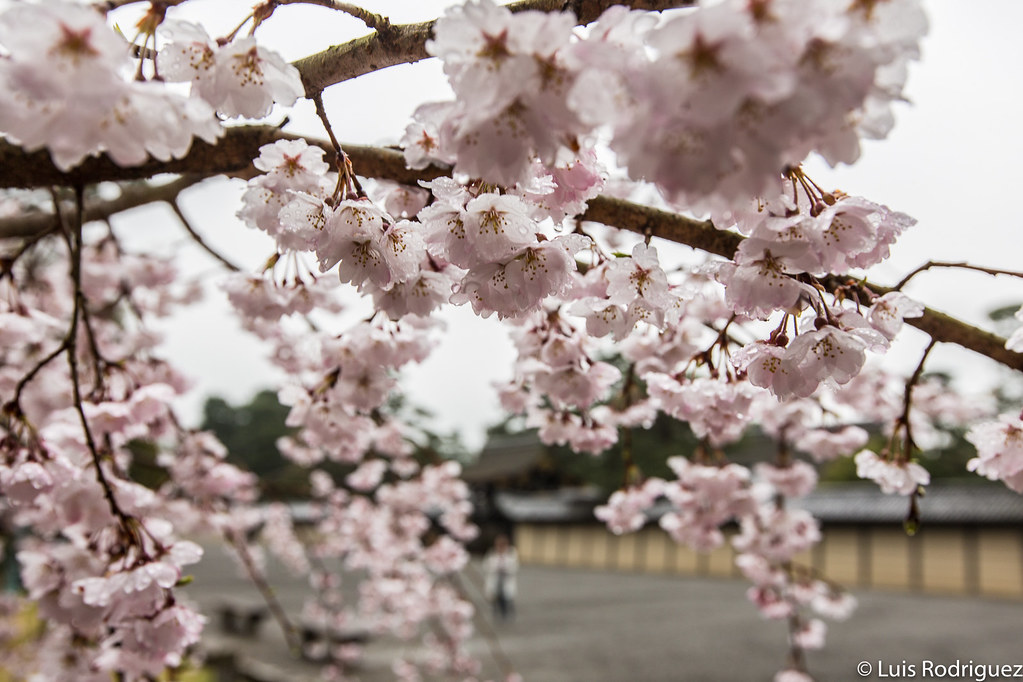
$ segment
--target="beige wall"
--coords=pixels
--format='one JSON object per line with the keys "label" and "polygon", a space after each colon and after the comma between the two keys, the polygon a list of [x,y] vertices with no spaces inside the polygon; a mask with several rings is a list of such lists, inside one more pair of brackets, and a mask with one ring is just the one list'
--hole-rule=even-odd
{"label": "beige wall", "polygon": [[[821,544],[795,560],[846,586],[917,590],[939,593],[977,594],[1023,599],[1023,529],[927,526],[911,538],[899,528],[888,526],[826,526]],[[516,542],[522,563],[615,570],[728,577],[740,575],[734,565],[734,551],[729,543],[704,555],[677,544],[656,527],[647,527],[637,533],[616,536],[597,524],[520,524],[515,528]]]}

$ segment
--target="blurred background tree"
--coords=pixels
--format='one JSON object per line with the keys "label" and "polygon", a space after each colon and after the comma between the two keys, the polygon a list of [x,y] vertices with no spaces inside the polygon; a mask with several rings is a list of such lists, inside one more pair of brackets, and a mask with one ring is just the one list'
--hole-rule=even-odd
{"label": "blurred background tree", "polygon": [[259,476],[259,484],[265,496],[274,499],[287,499],[305,497],[307,493],[307,473],[284,458],[279,452],[276,445],[277,440],[293,432],[285,423],[290,408],[280,403],[274,390],[261,390],[248,403],[235,406],[218,396],[209,397],[204,405],[201,429],[212,431],[226,447],[228,451],[227,460]]}

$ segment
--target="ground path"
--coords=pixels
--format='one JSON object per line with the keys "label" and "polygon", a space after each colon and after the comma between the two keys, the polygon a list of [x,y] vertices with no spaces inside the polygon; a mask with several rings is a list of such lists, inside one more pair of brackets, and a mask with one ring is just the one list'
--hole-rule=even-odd
{"label": "ground path", "polygon": [[[520,572],[518,611],[515,621],[494,625],[504,652],[528,682],[653,682],[770,680],[784,661],[787,631],[782,623],[761,621],[743,595],[747,584],[739,580],[662,576],[526,566]],[[830,624],[828,648],[810,655],[810,669],[821,682],[867,679],[878,680],[878,663],[885,674],[915,666],[915,679],[924,679],[925,660],[944,665],[956,663],[1023,664],[1023,602],[859,591],[860,608],[850,621]],[[265,622],[256,638],[224,637],[215,619],[208,625],[210,643],[231,647],[286,674],[288,682],[318,679],[318,667],[293,661],[275,624]],[[255,600],[259,593],[237,575],[234,565],[221,550],[213,546],[193,572],[196,581],[186,589],[201,604],[208,607],[228,595]],[[365,670],[358,677],[364,682],[392,680],[388,663],[400,650],[398,643],[377,637],[368,646]],[[273,564],[268,572],[285,610],[294,615],[300,611],[306,588]],[[482,637],[472,645],[486,664],[490,678],[498,673]],[[871,663],[871,674],[861,678],[856,669],[861,660]],[[479,579],[472,571],[466,576],[471,586]],[[977,679],[966,675],[934,679]],[[479,616],[491,617],[484,605]]]}

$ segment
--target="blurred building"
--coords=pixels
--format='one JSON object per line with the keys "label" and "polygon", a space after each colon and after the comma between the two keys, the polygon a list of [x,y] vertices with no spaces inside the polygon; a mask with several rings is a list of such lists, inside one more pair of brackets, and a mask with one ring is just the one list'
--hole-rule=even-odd
{"label": "blurred building", "polygon": [[[931,592],[1023,598],[1023,498],[1007,489],[975,485],[930,487],[920,503],[922,524],[912,537],[902,528],[909,502],[904,497],[884,495],[872,483],[823,486],[803,500],[792,500],[788,503],[808,510],[821,522],[823,541],[796,559],[796,563],[848,587],[889,588]],[[739,577],[730,543],[704,554],[676,544],[656,525],[657,509],[650,514],[649,523],[639,532],[616,536],[594,518],[593,508],[603,501],[591,493],[567,490],[550,492],[498,492],[494,501],[501,516],[509,521],[522,562],[609,570],[669,573],[704,576]],[[726,535],[734,534],[736,528],[726,529]]]}

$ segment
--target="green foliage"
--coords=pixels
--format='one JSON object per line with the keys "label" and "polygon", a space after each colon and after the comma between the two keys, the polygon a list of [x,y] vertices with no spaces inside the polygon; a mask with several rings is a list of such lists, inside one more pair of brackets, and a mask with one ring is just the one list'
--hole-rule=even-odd
{"label": "green foliage", "polygon": [[[308,470],[289,461],[280,454],[276,446],[276,440],[294,432],[285,423],[290,408],[281,405],[274,391],[265,390],[258,393],[245,405],[235,406],[216,396],[208,398],[204,407],[204,418],[201,428],[214,432],[228,450],[228,461],[257,474],[264,499],[302,499],[309,495]],[[401,396],[393,396],[388,402],[383,411],[396,415],[416,428],[418,434],[414,456],[422,463],[433,463],[446,459],[467,460],[466,450],[456,434],[439,434],[421,425],[432,420],[432,414],[426,409],[408,404]],[[354,468],[351,464],[326,461],[318,466],[339,482]]]}
{"label": "green foliage", "polygon": [[[971,473],[966,469],[966,463],[976,455],[976,450],[964,437],[964,430],[948,430],[949,443],[943,447],[931,449],[916,453],[917,461],[929,471],[932,481],[954,481],[958,484],[984,484],[989,482],[984,478]],[[856,466],[851,455],[818,465],[818,470],[821,482],[848,482],[860,480],[856,473]],[[867,427],[872,436],[865,447],[880,453],[888,441],[878,427]]]}
{"label": "green foliage", "polygon": [[156,490],[170,478],[164,467],[157,465],[157,457],[160,451],[159,445],[151,441],[135,439],[127,443],[127,448],[133,454],[129,473],[133,480],[151,489]]}
{"label": "green foliage", "polygon": [[[547,462],[567,483],[594,485],[609,493],[622,487],[626,482],[638,476],[672,478],[672,473],[667,464],[668,457],[680,455],[691,457],[699,442],[687,424],[661,414],[650,429],[633,429],[630,436],[621,438],[618,444],[596,456],[574,453],[567,447],[548,447]],[[626,474],[630,462],[632,470]]]}
{"label": "green foliage", "polygon": [[265,494],[272,498],[290,498],[304,496],[307,474],[283,457],[276,448],[276,440],[293,432],[285,423],[289,408],[280,404],[274,391],[265,390],[258,393],[246,405],[234,406],[216,395],[205,402],[202,429],[212,431],[228,449],[227,460],[256,474]]}
{"label": "green foliage", "polygon": [[1004,306],[989,311],[988,316],[992,321],[999,322],[1012,319],[1021,306],[1018,302],[1013,304]]}
{"label": "green foliage", "polygon": [[[566,485],[592,484],[608,493],[618,489],[628,482],[652,476],[673,478],[666,462],[669,457],[681,455],[692,460],[700,444],[686,424],[661,414],[650,430],[634,429],[628,437],[623,434],[619,444],[597,456],[575,454],[568,447],[548,447],[540,468],[550,469],[550,477]],[[987,481],[966,471],[966,462],[975,456],[975,448],[963,438],[963,431],[951,431],[948,446],[918,453],[919,462],[930,472],[933,480],[983,484]],[[771,462],[778,447],[777,442],[754,427],[739,441],[724,448],[722,460],[749,466],[761,461]],[[859,481],[854,460],[850,455],[816,465],[822,482],[848,482]],[[868,427],[872,434],[867,446],[878,453],[888,441],[878,426]],[[630,475],[625,474],[629,458],[624,454],[628,448],[634,468]],[[797,457],[812,462],[808,455],[793,453]],[[491,429],[492,435],[505,429]],[[710,454],[711,459],[717,461],[715,454]],[[626,445],[631,437],[631,447]]]}
{"label": "green foliage", "polygon": [[925,451],[918,454],[918,462],[927,469],[931,475],[932,481],[955,479],[957,483],[1002,485],[970,472],[966,468],[967,462],[977,456],[975,447],[964,438],[965,431],[960,429],[949,432],[950,438],[949,444],[943,447]]}

